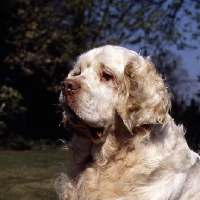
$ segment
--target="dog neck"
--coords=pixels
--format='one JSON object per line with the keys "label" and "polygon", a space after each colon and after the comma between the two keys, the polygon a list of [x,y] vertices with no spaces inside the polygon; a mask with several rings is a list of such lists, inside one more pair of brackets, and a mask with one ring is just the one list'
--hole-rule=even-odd
{"label": "dog neck", "polygon": [[146,145],[152,141],[150,140],[156,140],[155,138],[162,132],[163,124],[146,124],[136,127],[133,128],[132,133],[129,132],[129,131],[123,123],[122,119],[118,116],[116,116],[115,124],[115,128],[107,137],[105,143],[97,144],[92,144],[91,154],[94,162],[98,165],[102,167],[106,165],[109,160],[113,160],[113,157],[121,155],[123,155],[124,154],[120,152],[125,150],[126,152],[133,151],[134,151],[136,145],[142,142],[145,146]]}

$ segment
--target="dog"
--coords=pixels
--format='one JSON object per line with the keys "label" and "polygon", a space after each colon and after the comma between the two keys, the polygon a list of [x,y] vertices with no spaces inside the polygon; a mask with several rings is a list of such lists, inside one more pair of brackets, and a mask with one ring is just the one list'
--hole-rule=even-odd
{"label": "dog", "polygon": [[67,130],[71,131],[74,135],[72,139],[67,145],[72,157],[67,170],[66,174],[61,174],[55,184],[59,199],[64,200],[180,200],[200,200],[200,158],[198,154],[190,150],[184,137],[185,132],[182,125],[176,125],[174,121],[169,114],[169,110],[171,106],[170,94],[169,94],[161,76],[157,73],[156,69],[149,57],[144,58],[135,52],[122,47],[107,45],[106,46],[95,48],[79,56],[73,70],[69,74],[62,84],[62,89],[59,99],[63,109],[63,122]]}

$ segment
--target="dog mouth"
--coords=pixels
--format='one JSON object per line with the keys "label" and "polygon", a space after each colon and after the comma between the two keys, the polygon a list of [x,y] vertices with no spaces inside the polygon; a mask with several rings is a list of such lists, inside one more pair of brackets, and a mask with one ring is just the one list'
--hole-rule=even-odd
{"label": "dog mouth", "polygon": [[103,127],[97,128],[89,126],[89,129],[91,134],[94,139],[101,139],[103,137],[104,129]]}
{"label": "dog mouth", "polygon": [[90,134],[92,138],[98,140],[103,138],[104,134],[104,129],[106,128],[102,127],[93,127],[85,123],[75,112],[70,106],[67,107],[67,111],[69,118],[69,119],[71,123],[74,127],[75,128],[80,126],[80,124],[84,124],[82,125],[86,127],[86,128]]}

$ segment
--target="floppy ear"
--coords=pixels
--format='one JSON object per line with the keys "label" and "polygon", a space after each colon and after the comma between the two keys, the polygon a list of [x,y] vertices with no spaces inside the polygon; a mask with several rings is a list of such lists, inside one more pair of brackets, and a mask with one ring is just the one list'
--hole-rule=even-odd
{"label": "floppy ear", "polygon": [[133,127],[139,126],[145,124],[164,123],[169,109],[170,109],[171,104],[170,100],[170,96],[165,86],[161,77],[157,74],[154,66],[150,59],[151,58],[144,59],[139,55],[126,64],[124,72],[124,79],[121,85],[118,90],[118,97],[116,103],[116,109],[119,115],[130,132],[132,132]]}

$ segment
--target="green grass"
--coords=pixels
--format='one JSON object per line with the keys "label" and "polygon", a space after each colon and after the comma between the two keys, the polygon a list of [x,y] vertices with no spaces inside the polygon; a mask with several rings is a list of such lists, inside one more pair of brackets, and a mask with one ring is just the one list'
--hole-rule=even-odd
{"label": "green grass", "polygon": [[68,157],[67,153],[59,150],[51,150],[47,151],[0,151],[0,200],[56,200],[57,196],[54,188],[54,184],[55,180],[61,172],[65,172],[65,168]]}

